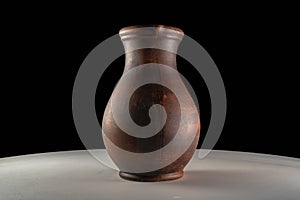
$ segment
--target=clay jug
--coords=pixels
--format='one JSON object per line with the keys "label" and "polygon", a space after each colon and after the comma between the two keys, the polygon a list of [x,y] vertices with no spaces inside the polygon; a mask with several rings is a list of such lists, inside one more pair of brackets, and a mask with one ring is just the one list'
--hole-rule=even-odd
{"label": "clay jug", "polygon": [[182,80],[177,70],[176,59],[176,53],[179,45],[184,35],[183,31],[177,28],[168,26],[157,25],[153,26],[136,26],[126,27],[120,30],[119,34],[125,49],[125,66],[123,74],[115,88],[105,110],[102,123],[103,139],[109,155],[114,163],[120,170],[119,174],[123,179],[138,181],[163,181],[177,179],[183,176],[183,170],[192,157],[196,149],[199,138],[200,130],[200,121],[198,111],[192,98]]}

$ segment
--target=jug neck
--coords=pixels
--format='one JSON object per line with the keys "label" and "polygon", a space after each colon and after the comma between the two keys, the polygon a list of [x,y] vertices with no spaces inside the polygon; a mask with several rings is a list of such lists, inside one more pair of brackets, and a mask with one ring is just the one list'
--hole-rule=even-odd
{"label": "jug neck", "polygon": [[180,29],[173,27],[158,25],[152,26],[137,26],[127,27],[120,30],[119,34],[124,46],[126,59],[124,72],[132,68],[143,64],[150,63],[157,63],[165,65],[172,67],[176,69],[176,55],[178,47],[184,35]]}

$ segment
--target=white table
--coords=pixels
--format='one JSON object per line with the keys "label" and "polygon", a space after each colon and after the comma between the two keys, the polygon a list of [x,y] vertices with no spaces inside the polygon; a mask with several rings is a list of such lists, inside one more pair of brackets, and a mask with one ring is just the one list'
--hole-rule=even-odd
{"label": "white table", "polygon": [[155,200],[178,199],[225,200],[229,199],[250,200],[261,199],[300,200],[300,160],[298,159],[258,154],[223,151],[213,151],[209,156],[202,160],[198,159],[197,154],[185,169],[185,176],[181,179],[167,182],[149,183],[134,182],[123,180],[119,177],[117,172],[102,165],[92,157],[85,151],[71,151],[67,152],[61,152],[20,156],[0,159],[0,200],[107,200],[111,199],[134,200]]}

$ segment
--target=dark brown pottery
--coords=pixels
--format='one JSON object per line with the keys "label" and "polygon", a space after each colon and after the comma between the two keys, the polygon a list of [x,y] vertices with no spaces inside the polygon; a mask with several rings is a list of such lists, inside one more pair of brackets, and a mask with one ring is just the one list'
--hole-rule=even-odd
{"label": "dark brown pottery", "polygon": [[[200,133],[200,122],[198,112],[193,100],[178,74],[171,77],[158,68],[156,72],[147,76],[156,80],[161,80],[177,88],[181,88],[176,95],[167,87],[157,84],[146,84],[136,89],[130,98],[129,104],[122,107],[123,97],[126,94],[129,84],[133,84],[144,77],[134,76],[126,84],[118,84],[114,91],[114,93],[108,103],[104,115],[102,125],[104,142],[110,156],[120,171],[119,175],[124,179],[138,181],[163,181],[177,179],[183,176],[183,170],[192,157],[196,149]],[[178,46],[184,34],[180,29],[173,27],[156,25],[154,26],[134,26],[121,29],[119,34],[124,45],[126,54],[126,61],[123,76],[129,71],[144,64],[155,63],[169,66],[177,72],[176,59],[176,54]],[[149,109],[155,104],[159,104],[164,107],[167,117],[162,129],[156,134],[147,138],[134,137],[123,130],[117,125],[113,114],[112,101],[118,102],[113,106],[119,106],[119,111],[129,109],[130,116],[135,123],[140,126],[145,126],[151,122],[149,115]],[[164,150],[157,156],[144,162],[145,166],[155,163],[159,164],[170,158],[174,158],[173,162],[161,168],[152,171],[136,172],[129,166],[140,165],[141,159],[144,154],[162,149],[173,140],[178,131],[184,135],[177,140],[169,150]],[[192,141],[189,145],[183,152],[178,152],[182,145],[188,138]],[[129,159],[127,154],[122,154],[119,149],[134,153],[136,160],[134,156]],[[178,96],[185,101],[179,101]]]}

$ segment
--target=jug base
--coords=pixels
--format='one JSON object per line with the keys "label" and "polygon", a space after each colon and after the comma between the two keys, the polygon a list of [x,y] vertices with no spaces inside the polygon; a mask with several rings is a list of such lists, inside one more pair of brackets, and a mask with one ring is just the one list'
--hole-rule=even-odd
{"label": "jug base", "polygon": [[136,181],[143,182],[156,182],[174,180],[183,177],[184,173],[183,171],[176,172],[174,173],[162,174],[156,173],[158,174],[140,173],[132,173],[124,172],[120,171],[119,174],[120,177],[126,180]]}

